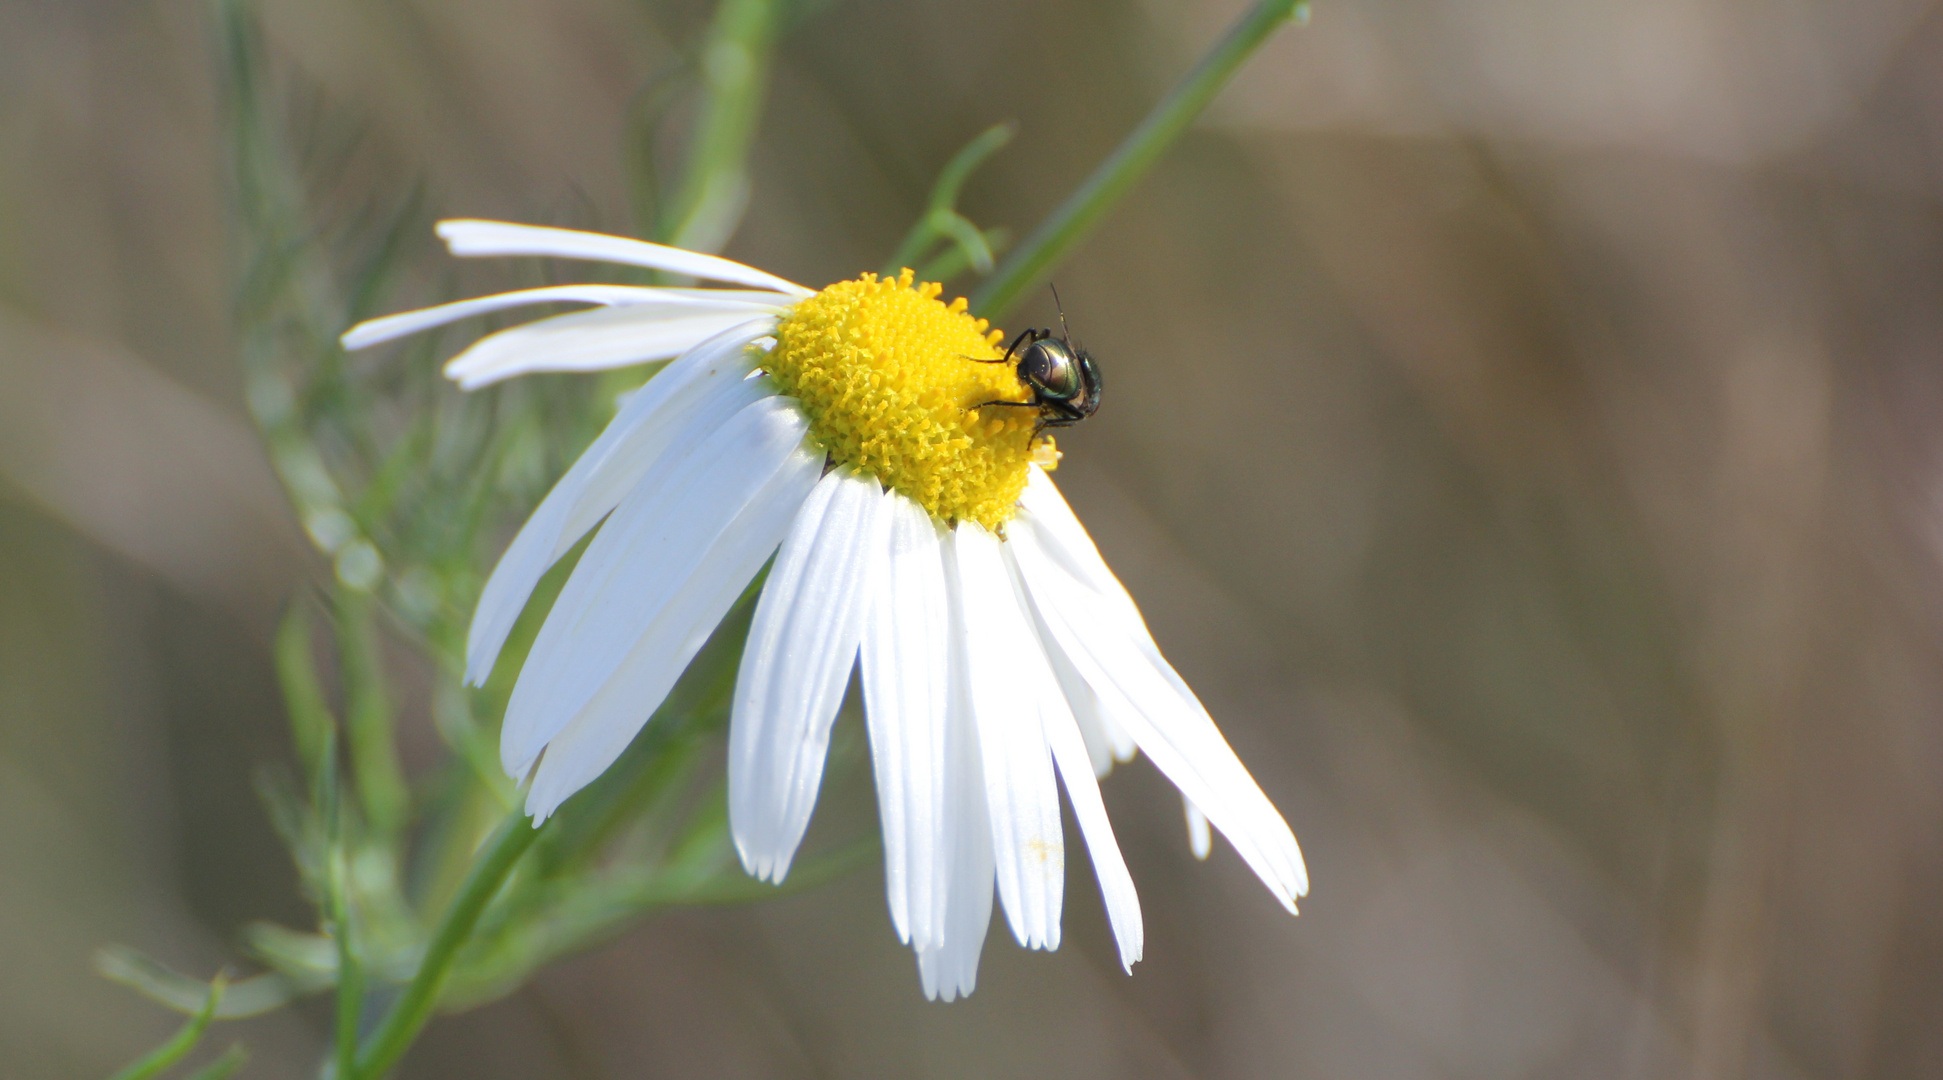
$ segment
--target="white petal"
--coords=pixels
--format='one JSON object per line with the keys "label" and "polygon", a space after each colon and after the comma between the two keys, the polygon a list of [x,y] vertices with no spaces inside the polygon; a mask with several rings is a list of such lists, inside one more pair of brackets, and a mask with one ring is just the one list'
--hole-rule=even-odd
{"label": "white petal", "polygon": [[879,481],[844,467],[826,474],[803,504],[778,552],[753,616],[735,685],[729,739],[728,778],[730,823],[744,866],[757,878],[782,882],[810,820],[823,771],[830,733],[857,657],[874,565],[883,557],[889,518]]}
{"label": "white petal", "polygon": [[1124,763],[1131,760],[1137,751],[1136,743],[1103,711],[1096,695],[1059,651],[1054,649],[1049,657],[1054,672],[1075,717],[1096,776],[1102,778],[1109,774],[1116,762]]}
{"label": "white petal", "polygon": [[[1157,663],[1166,666],[1131,596],[1107,566],[1085,530],[1042,467],[1029,466],[1028,484],[1020,499],[1024,514],[1033,520],[1040,549],[1116,609],[1122,622],[1138,631],[1138,645]],[[1129,762],[1137,750],[1134,740],[1100,707],[1097,699],[1071,669],[1055,656],[1055,668],[1066,687],[1100,776],[1111,770],[1111,761]],[[1110,752],[1111,760],[1102,762],[1102,743]]]}
{"label": "white petal", "polygon": [[[1040,638],[1040,629],[1034,624],[1014,648],[1020,684],[1037,697],[1043,735],[1059,771],[1090,854],[1125,970],[1142,957],[1144,932],[1137,893],[1107,816],[1082,730],[1051,667],[1049,655]],[[1004,546],[1009,583],[1022,610],[1030,610],[1011,546]]]}
{"label": "white petal", "polygon": [[1049,476],[1039,466],[1031,465],[1028,469],[1028,485],[1019,498],[1023,516],[1031,518],[1040,549],[1070,575],[1086,585],[1119,610],[1118,617],[1137,627],[1144,646],[1158,657],[1159,653],[1131,596],[1106,564],[1086,531]]}
{"label": "white petal", "polygon": [[702,279],[733,282],[801,297],[812,295],[812,291],[780,278],[726,259],[632,239],[580,231],[478,220],[458,219],[438,222],[437,232],[455,256],[530,255],[612,262],[641,266]]}
{"label": "white petal", "polygon": [[[1036,546],[1058,569],[1085,586],[1104,607],[1103,617],[1122,629],[1150,666],[1174,691],[1174,698],[1185,704],[1186,716],[1198,716],[1229,758],[1234,757],[1193,692],[1161,654],[1130,595],[1109,568],[1052,480],[1038,466],[1031,466],[1027,489],[1021,496],[1022,514]],[[1279,852],[1286,881],[1298,884],[1293,896],[1305,895],[1307,888],[1306,872],[1294,836],[1263,795],[1254,811],[1266,809],[1273,822],[1263,839],[1265,853]],[[1202,857],[1211,849],[1211,836],[1203,843],[1190,815],[1191,843]],[[1099,720],[1111,732],[1113,709],[1099,708]],[[1249,789],[1261,795],[1237,759],[1234,772],[1247,779]],[[1283,901],[1293,907],[1292,897]]]}
{"label": "white petal", "polygon": [[686,426],[690,440],[699,438],[756,399],[765,384],[741,385],[756,361],[747,348],[753,330],[745,326],[703,343],[669,365],[627,398],[613,421],[571,467],[525,523],[490,576],[471,621],[467,649],[467,682],[482,686],[514,624],[543,573],[621,500],[660,458]]}
{"label": "white petal", "polygon": [[1053,717],[1047,717],[1046,735],[1094,865],[1095,874],[1125,970],[1142,958],[1144,934],[1143,922],[1136,890],[1114,835],[1079,730],[1067,716],[1063,722]]}
{"label": "white petal", "polygon": [[1050,745],[1088,848],[1124,971],[1128,972],[1144,955],[1144,925],[1137,892],[1114,835],[1101,798],[1097,778],[1091,773],[1076,729],[1068,727],[1048,728]]}
{"label": "white petal", "polygon": [[[961,637],[948,635],[949,685],[947,698],[944,842],[939,867],[945,910],[941,939],[935,947],[916,951],[921,980],[927,998],[950,1001],[973,992],[982,945],[990,924],[994,885],[994,863],[978,734],[970,700],[966,650]],[[949,591],[953,574],[945,574]]]}
{"label": "white petal", "polygon": [[1212,844],[1211,832],[1207,817],[1191,800],[1183,796],[1183,801],[1187,828],[1192,852],[1197,859],[1204,860],[1210,855]]}
{"label": "white petal", "polygon": [[687,665],[780,542],[821,472],[823,457],[805,442],[776,469],[767,484],[754,496],[658,612],[625,659],[590,702],[547,745],[528,796],[527,812],[543,821],[566,799],[601,774],[624,750],[662,701]]}
{"label": "white petal", "polygon": [[[801,451],[807,423],[792,399],[764,395],[710,431],[701,417],[685,426],[668,455],[624,498],[582,556],[540,630],[509,701],[501,739],[502,762],[512,775],[522,775],[540,750],[607,683],[671,597],[684,586],[713,546],[725,540],[730,524]],[[736,384],[751,394],[770,393],[766,378]]]}
{"label": "white petal", "polygon": [[1025,948],[1058,948],[1064,875],[1064,850],[1057,788],[1039,714],[1039,694],[1032,678],[1021,678],[1020,649],[1029,648],[1034,634],[1011,583],[998,539],[975,523],[961,522],[946,541],[947,564],[952,576],[955,624],[966,651],[970,701],[981,750],[999,893],[1014,934]]}
{"label": "white petal", "polygon": [[949,668],[947,631],[949,614],[940,529],[920,505],[892,490],[883,495],[890,524],[884,555],[877,561],[861,646],[861,679],[882,825],[888,904],[899,939],[923,952],[942,941],[946,891],[941,868],[945,853],[946,719]]}
{"label": "white petal", "polygon": [[[1141,611],[1113,573],[1057,488],[1041,466],[1030,466],[1026,488],[1020,495],[1020,506],[1038,529],[1040,549],[1118,609],[1122,621],[1140,628],[1142,649],[1158,660],[1160,653],[1141,618]],[[1053,668],[1066,688],[1097,775],[1108,775],[1115,761],[1132,761],[1136,743],[1100,706],[1100,700],[1053,648]]]}
{"label": "white petal", "polygon": [[1233,842],[1237,851],[1284,905],[1293,911],[1295,898],[1307,892],[1307,880],[1298,845],[1283,819],[1243,767],[1197,699],[1152,647],[1144,628],[1125,616],[1127,605],[1102,596],[1066,572],[1062,563],[1046,553],[1034,516],[1024,512],[1009,526],[1009,541],[1049,645],[1066,657],[1097,695],[1104,711],[1130,734],[1164,774]]}
{"label": "white petal", "polygon": [[751,337],[767,332],[775,317],[750,304],[713,304],[678,308],[633,305],[572,312],[527,323],[483,337],[447,363],[443,372],[468,391],[514,376],[545,371],[592,371],[674,357],[717,335],[747,323],[758,328]]}
{"label": "white petal", "polygon": [[545,303],[588,303],[607,306],[658,306],[678,308],[719,307],[725,304],[744,305],[748,310],[781,312],[784,298],[775,293],[738,290],[701,290],[595,284],[571,284],[515,291],[448,303],[367,320],[358,324],[339,338],[344,349],[354,351],[480,314],[520,306]]}

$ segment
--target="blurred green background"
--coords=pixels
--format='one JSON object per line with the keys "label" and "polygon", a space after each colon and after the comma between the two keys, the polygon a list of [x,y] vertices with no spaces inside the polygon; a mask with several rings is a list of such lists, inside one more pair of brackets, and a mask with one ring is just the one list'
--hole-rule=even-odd
{"label": "blurred green background", "polygon": [[[770,904],[669,914],[482,1010],[436,1023],[406,1063],[407,1077],[1927,1077],[1943,1067],[1943,6],[1924,0],[1640,0],[1321,0],[1309,27],[1283,33],[1057,276],[1068,315],[1111,383],[1099,417],[1062,436],[1061,483],[1177,664],[1304,841],[1315,890],[1290,921],[1227,848],[1193,861],[1172,790],[1143,762],[1117,770],[1104,791],[1144,903],[1148,959],[1120,975],[1088,871],[1074,860],[1062,950],[1025,954],[996,926],[971,1000],[929,1005],[889,924],[876,868]],[[245,922],[311,919],[249,782],[254,765],[290,755],[268,644],[286,597],[327,572],[294,523],[243,406],[234,320],[236,268],[213,18],[195,2],[0,0],[0,1074],[25,1078],[102,1075],[163,1037],[178,1020],[91,973],[94,948],[124,941],[201,976],[232,960]],[[752,203],[726,253],[816,287],[878,266],[898,244],[945,159],[990,123],[1015,118],[1021,134],[971,181],[961,205],[980,224],[1030,229],[1241,10],[1238,2],[819,0],[793,5],[752,161]],[[681,138],[680,74],[712,11],[701,0],[264,0],[266,44],[302,107],[345,119],[380,168],[345,173],[346,197],[421,197],[427,212],[633,231],[638,198],[629,134],[652,98]],[[328,1040],[326,1012],[308,1005],[243,1024],[252,1077],[308,1076]],[[408,766],[435,755],[422,671],[398,657]],[[819,817],[868,818],[868,776],[854,771]],[[1034,294],[1009,325],[1051,322],[1050,298]],[[434,275],[410,299],[459,296]]]}

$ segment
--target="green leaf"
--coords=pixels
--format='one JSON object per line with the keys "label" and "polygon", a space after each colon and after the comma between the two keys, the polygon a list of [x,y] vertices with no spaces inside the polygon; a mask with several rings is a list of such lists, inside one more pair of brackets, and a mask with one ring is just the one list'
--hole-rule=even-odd
{"label": "green leaf", "polygon": [[[963,186],[976,168],[1016,137],[1018,126],[1009,121],[987,129],[962,148],[941,170],[928,200],[926,208],[882,270],[883,276],[894,276],[906,267],[915,268],[940,240],[953,240],[953,250],[968,264],[985,274],[992,271],[993,247],[988,236],[956,210],[956,204]],[[927,275],[926,280],[944,280]]]}
{"label": "green leaf", "polygon": [[[93,960],[98,973],[109,980],[128,987],[147,998],[174,1011],[193,1016],[208,1006],[212,985],[181,974],[126,946],[106,946],[97,951]],[[269,972],[228,984],[213,1015],[215,1019],[232,1020],[269,1013],[311,990],[300,987],[280,973]]]}
{"label": "green leaf", "polygon": [[335,983],[337,972],[336,942],[328,935],[295,930],[268,922],[255,922],[244,928],[244,943],[251,954],[283,975],[292,986],[308,991],[326,988]]}
{"label": "green leaf", "polygon": [[[935,258],[916,269],[916,278],[921,281],[948,282],[972,268],[973,262],[963,245],[954,245],[941,251]],[[1011,231],[1003,227],[995,227],[982,231],[981,236],[988,249],[995,253],[1001,253],[1007,248],[1011,240]]]}
{"label": "green leaf", "polygon": [[[305,893],[312,901],[321,900],[325,892],[322,878],[324,839],[320,825],[310,803],[306,802],[285,768],[274,765],[263,765],[254,772],[255,788],[273,827],[290,852]],[[327,730],[322,755],[313,775],[321,774],[324,760],[330,756],[331,733]]]}
{"label": "green leaf", "polygon": [[299,597],[289,605],[281,621],[274,644],[274,661],[296,747],[306,775],[315,775],[324,755],[325,744],[336,724],[317,675],[310,631],[311,610],[308,603]]}

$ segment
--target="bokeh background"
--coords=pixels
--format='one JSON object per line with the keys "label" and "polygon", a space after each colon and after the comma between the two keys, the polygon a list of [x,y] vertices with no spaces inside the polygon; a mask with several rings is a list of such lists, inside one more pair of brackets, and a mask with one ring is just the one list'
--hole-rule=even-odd
{"label": "bokeh background", "polygon": [[[1073,859],[1063,948],[1025,954],[996,926],[971,1000],[930,1005],[887,921],[876,867],[774,903],[666,915],[483,1010],[438,1022],[406,1063],[408,1077],[1929,1077],[1943,1074],[1943,6],[1924,0],[1357,0],[1319,0],[1311,25],[1278,39],[1056,277],[1074,324],[1111,382],[1100,416],[1063,437],[1062,484],[1172,657],[1304,841],[1315,890],[1291,921],[1227,848],[1196,864],[1171,790],[1143,761],[1116,770],[1104,792],[1144,902],[1148,959],[1122,976],[1084,862]],[[248,780],[254,764],[290,754],[267,643],[286,598],[327,571],[298,531],[248,419],[235,362],[235,261],[211,12],[198,2],[3,0],[0,37],[0,1073],[23,1078],[101,1075],[160,1039],[178,1020],[90,971],[96,946],[124,941],[201,975],[234,961],[245,922],[310,918]],[[1016,118],[1021,135],[968,186],[962,206],[980,223],[1030,228],[1239,13],[1237,1],[824,0],[801,6],[782,39],[752,167],[753,203],[727,253],[815,286],[876,267],[897,244],[944,159],[991,122]],[[436,213],[631,229],[626,132],[643,93],[691,47],[710,17],[700,0],[264,1],[260,13],[277,67],[357,125]],[[254,1077],[308,1076],[327,1040],[325,1013],[307,1006],[242,1024]],[[819,816],[869,815],[868,775],[854,772]],[[408,685],[405,739],[434,745]],[[1050,302],[1035,296],[1011,323],[1050,322]]]}

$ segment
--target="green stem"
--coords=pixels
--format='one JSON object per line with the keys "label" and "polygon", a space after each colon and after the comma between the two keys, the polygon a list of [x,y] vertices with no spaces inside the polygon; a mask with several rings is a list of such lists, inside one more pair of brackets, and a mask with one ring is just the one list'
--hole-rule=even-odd
{"label": "green stem", "polygon": [[777,0],[721,0],[702,57],[705,97],[685,180],[664,231],[668,243],[693,250],[718,251],[740,220],[748,192],[747,163],[763,105],[779,7]]}
{"label": "green stem", "polygon": [[521,810],[515,810],[490,841],[440,922],[412,980],[358,1056],[354,1073],[344,1080],[378,1080],[392,1068],[417,1037],[437,1004],[439,993],[461,948],[465,945],[482,914],[539,832]]}
{"label": "green stem", "polygon": [[157,1075],[167,1069],[189,1053],[195,1047],[215,1016],[226,985],[226,977],[219,974],[211,983],[205,1003],[199,1012],[163,1045],[114,1074],[113,1080],[146,1080]]}
{"label": "green stem", "polygon": [[331,931],[335,942],[338,968],[335,1010],[335,1046],[336,1076],[349,1078],[355,1075],[358,1026],[363,1011],[364,997],[363,971],[356,952],[345,884],[345,853],[342,842],[332,844],[330,882]]}
{"label": "green stem", "polygon": [[1222,89],[1254,51],[1285,23],[1306,16],[1308,0],[1259,0],[1117,148],[974,292],[970,307],[985,318],[1001,319],[1027,290],[1041,283],[1102,217],[1137,182]]}

